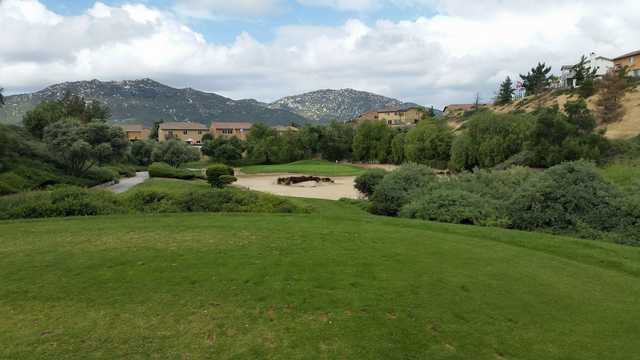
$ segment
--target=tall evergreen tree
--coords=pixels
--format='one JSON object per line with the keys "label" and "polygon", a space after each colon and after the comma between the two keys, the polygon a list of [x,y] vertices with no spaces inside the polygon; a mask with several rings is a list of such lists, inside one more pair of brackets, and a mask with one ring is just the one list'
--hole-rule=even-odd
{"label": "tall evergreen tree", "polygon": [[515,92],[515,88],[513,87],[513,83],[510,77],[508,75],[507,78],[502,82],[500,86],[498,95],[495,102],[496,105],[505,105],[510,103],[513,101],[513,97]]}
{"label": "tall evergreen tree", "polygon": [[592,81],[596,78],[596,74],[598,70],[598,67],[592,67],[587,64],[587,57],[583,55],[580,60],[577,64],[573,66],[573,70],[575,74],[576,85],[578,86],[582,85],[586,81]]}
{"label": "tall evergreen tree", "polygon": [[607,73],[599,84],[600,92],[600,96],[596,103],[597,111],[597,116],[602,123],[611,123],[619,120],[623,117],[625,112],[622,101],[626,91],[625,69],[619,70],[621,71]]}
{"label": "tall evergreen tree", "polygon": [[539,93],[545,90],[549,87],[551,80],[550,72],[552,68],[544,63],[538,63],[538,65],[530,70],[530,71],[527,75],[520,74],[520,77],[523,81],[523,85],[526,91],[526,95],[534,95]]}

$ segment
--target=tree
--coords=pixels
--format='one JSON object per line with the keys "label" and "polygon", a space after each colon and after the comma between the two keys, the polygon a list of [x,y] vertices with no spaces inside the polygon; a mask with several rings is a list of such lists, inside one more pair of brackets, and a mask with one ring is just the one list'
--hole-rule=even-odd
{"label": "tree", "polygon": [[353,142],[353,155],[355,160],[362,161],[371,161],[386,162],[389,156],[391,140],[393,135],[392,131],[384,122],[378,121],[366,121],[359,125],[356,129]]}
{"label": "tree", "polygon": [[351,158],[351,153],[354,135],[353,127],[347,124],[346,124],[333,121],[323,128],[320,139],[320,149],[323,159],[334,161],[342,160]]}
{"label": "tree", "polygon": [[301,143],[305,152],[305,157],[309,158],[314,156],[320,152],[321,147],[320,142],[323,135],[324,128],[319,125],[306,124],[300,129],[299,134]]}
{"label": "tree", "polygon": [[148,140],[144,140],[142,141],[136,141],[132,143],[130,151],[131,157],[135,163],[142,166],[146,166],[151,164],[153,151],[155,148],[155,142]]}
{"label": "tree", "polygon": [[159,143],[155,148],[152,154],[152,161],[157,162],[164,162],[174,167],[178,167],[184,163],[192,161],[196,161],[200,159],[200,152],[195,148],[180,140],[173,139]]}
{"label": "tree", "polygon": [[453,133],[446,123],[443,121],[433,119],[431,120],[425,120],[421,122],[407,133],[405,141],[405,156],[408,161],[431,166],[437,168],[446,168],[448,162],[450,158],[452,141],[454,137]]}
{"label": "tree", "polygon": [[596,103],[597,111],[597,115],[601,122],[608,124],[621,120],[625,112],[622,101],[626,91],[626,74],[624,69],[614,72],[610,72],[605,75],[599,83],[600,95]]}
{"label": "tree", "polygon": [[107,121],[111,116],[110,109],[99,102],[94,100],[90,101],[87,101],[82,97],[66,92],[62,100],[60,100],[64,108],[65,116],[78,119],[81,123],[86,124],[92,121]]}
{"label": "tree", "polygon": [[597,125],[596,119],[588,108],[584,99],[579,99],[574,101],[567,101],[564,107],[567,116],[567,120],[574,128],[576,134],[589,134],[593,132]]}
{"label": "tree", "polygon": [[496,99],[495,104],[500,106],[510,104],[513,100],[513,98],[515,91],[511,78],[509,76],[502,82],[500,86],[498,95]]}
{"label": "tree", "polygon": [[403,131],[398,131],[394,136],[391,142],[391,154],[390,161],[395,164],[402,164],[405,159],[405,143],[406,133]]}
{"label": "tree", "polygon": [[588,60],[586,56],[583,55],[580,60],[577,64],[573,66],[572,70],[574,71],[576,84],[577,86],[581,86],[586,81],[591,81],[595,80],[598,69],[598,67],[593,68],[587,64]]}
{"label": "tree", "polygon": [[93,123],[88,126],[83,125],[78,119],[65,119],[46,126],[43,138],[53,158],[71,174],[77,176],[82,176],[93,166],[97,164],[122,159],[126,152],[128,141],[122,129],[110,126],[103,123]]}
{"label": "tree", "polygon": [[247,138],[247,150],[249,158],[256,162],[261,163],[270,164],[277,159],[279,140],[277,131],[263,124],[259,123],[253,125]]}
{"label": "tree", "polygon": [[221,137],[214,138],[216,139],[204,141],[201,150],[203,154],[208,156],[213,161],[228,164],[233,163],[241,159],[245,147],[243,142],[235,137],[228,139]]}
{"label": "tree", "polygon": [[473,116],[467,121],[464,132],[452,142],[451,167],[457,170],[471,170],[476,167],[485,168],[493,167],[506,161],[522,151],[529,132],[535,120],[530,114],[499,114],[488,112],[482,112]]}
{"label": "tree", "polygon": [[165,121],[161,120],[158,120],[160,121],[155,121],[153,127],[152,127],[149,135],[149,139],[157,141],[159,141],[159,130],[160,124],[161,124]]}
{"label": "tree", "polygon": [[530,71],[527,75],[520,74],[520,77],[523,81],[523,85],[526,91],[526,95],[534,95],[539,93],[547,89],[551,81],[551,77],[549,74],[552,68],[544,63],[538,63],[538,65],[530,70]]}
{"label": "tree", "polygon": [[25,128],[30,134],[39,139],[42,139],[44,134],[44,129],[49,125],[57,122],[63,119],[66,115],[64,105],[58,101],[45,101],[37,105],[34,109],[27,112],[23,118],[23,124]]}

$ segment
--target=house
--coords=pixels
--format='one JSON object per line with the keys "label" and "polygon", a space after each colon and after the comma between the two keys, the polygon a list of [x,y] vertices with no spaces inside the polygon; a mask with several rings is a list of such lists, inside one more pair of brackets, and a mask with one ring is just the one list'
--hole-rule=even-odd
{"label": "house", "polygon": [[390,108],[379,110],[368,111],[360,115],[353,120],[354,123],[358,124],[365,121],[382,121],[390,127],[409,127],[414,126],[423,118],[424,112],[423,108],[415,106],[416,107],[402,108]]}
{"label": "house", "polygon": [[[614,60],[601,56],[597,56],[596,52],[591,52],[585,64],[586,66],[597,69],[596,72],[596,77],[600,78],[606,74],[614,68]],[[561,75],[560,79],[561,83],[561,88],[575,88],[577,85],[575,77],[575,65],[565,65],[561,67]]]}
{"label": "house", "polygon": [[126,135],[129,141],[133,141],[144,140],[148,139],[151,131],[149,128],[144,128],[144,126],[139,124],[122,124],[116,126],[122,128]]}
{"label": "house", "polygon": [[223,137],[235,137],[241,140],[246,140],[248,134],[253,125],[247,122],[213,122],[210,128],[210,132],[213,136],[215,138],[222,136]]}
{"label": "house", "polygon": [[293,126],[289,126],[276,125],[271,128],[275,130],[279,133],[296,132],[300,131],[299,130],[299,128]]}
{"label": "house", "polygon": [[204,134],[208,133],[208,128],[203,124],[195,122],[164,122],[159,125],[158,134],[158,139],[160,143],[172,139],[176,139],[184,141],[192,145],[198,145],[202,143],[202,138]]}
{"label": "house", "polygon": [[391,108],[378,111],[378,119],[385,122],[388,126],[395,127],[401,127],[414,126],[423,118],[424,112],[423,108],[417,107],[410,107],[408,108]]}
{"label": "house", "polygon": [[355,123],[360,123],[365,121],[378,120],[378,113],[377,109],[372,111],[368,111],[359,115],[354,119],[351,121]]}
{"label": "house", "polygon": [[636,51],[614,58],[613,60],[616,69],[627,67],[629,71],[629,74],[635,77],[640,77],[640,50]]}

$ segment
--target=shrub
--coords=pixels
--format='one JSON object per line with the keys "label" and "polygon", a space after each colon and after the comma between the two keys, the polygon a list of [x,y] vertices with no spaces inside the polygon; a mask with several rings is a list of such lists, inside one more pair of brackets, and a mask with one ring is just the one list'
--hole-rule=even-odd
{"label": "shrub", "polygon": [[559,164],[549,169],[539,176],[534,177],[525,182],[514,194],[508,205],[511,221],[515,228],[526,230],[544,229],[559,232],[574,230],[579,226],[586,225],[596,230],[605,231],[613,230],[620,225],[620,217],[623,213],[622,206],[622,195],[599,175],[592,164],[584,161]]}
{"label": "shrub", "polygon": [[143,141],[136,141],[131,145],[130,150],[130,156],[133,162],[135,162],[137,165],[146,166],[150,164],[152,160],[152,155],[154,150],[156,146],[156,142],[151,140],[147,140]]}
{"label": "shrub", "polygon": [[174,168],[167,164],[163,163],[154,163],[149,166],[148,170],[150,177],[168,178],[172,178],[186,180],[191,180],[195,178],[203,178],[203,177],[200,171],[196,171],[183,169]]}
{"label": "shrub", "polygon": [[177,168],[182,164],[187,162],[200,160],[200,152],[195,148],[179,140],[172,139],[161,143],[156,146],[152,153],[152,161],[157,162],[163,162]]}
{"label": "shrub", "polygon": [[79,187],[63,185],[54,187],[50,190],[25,193],[3,197],[0,203],[0,219],[36,218],[49,217],[104,215],[126,212],[126,209],[116,195],[107,191],[97,190],[89,190]]}
{"label": "shrub", "polygon": [[138,190],[133,190],[126,194],[125,201],[128,207],[133,210],[146,213],[157,213],[178,212],[179,208],[178,201],[176,197],[169,193],[160,191],[144,189],[140,189]]}
{"label": "shrub", "polygon": [[84,177],[98,184],[107,183],[112,181],[116,181],[119,177],[117,170],[109,167],[100,167],[94,166],[88,170]]}
{"label": "shrub", "polygon": [[233,168],[223,164],[213,164],[209,165],[206,171],[206,177],[208,182],[212,187],[221,188],[237,180],[234,176],[234,172]]}
{"label": "shrub", "polygon": [[383,215],[396,216],[401,208],[411,200],[411,196],[419,189],[427,186],[436,179],[434,173],[430,168],[423,165],[411,164],[406,164],[385,176],[382,180],[376,187],[371,197],[372,205],[371,209],[373,213]]}
{"label": "shrub", "polygon": [[475,194],[463,190],[455,189],[441,189],[422,194],[401,208],[400,216],[408,218],[414,218],[449,223],[473,225],[495,225],[505,223],[498,219],[498,213],[495,206],[492,201]]}
{"label": "shrub", "polygon": [[18,189],[2,181],[0,181],[0,196],[18,193],[19,191]]}
{"label": "shrub", "polygon": [[355,178],[355,188],[361,193],[367,197],[371,197],[373,195],[375,188],[382,180],[387,173],[384,169],[372,169],[367,171],[363,174]]}

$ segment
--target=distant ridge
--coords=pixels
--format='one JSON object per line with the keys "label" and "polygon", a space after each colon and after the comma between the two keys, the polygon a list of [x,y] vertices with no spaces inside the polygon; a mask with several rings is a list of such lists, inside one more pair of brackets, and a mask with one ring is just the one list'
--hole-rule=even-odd
{"label": "distant ridge", "polygon": [[325,122],[333,120],[342,121],[350,120],[354,118],[358,115],[367,111],[395,107],[404,108],[418,105],[411,103],[406,103],[399,100],[367,92],[350,89],[343,89],[337,90],[325,89],[292,96],[285,97],[272,103],[267,106],[271,109],[278,109],[292,112],[311,120],[315,122]]}
{"label": "distant ridge", "polygon": [[213,121],[238,121],[263,122],[271,125],[297,123],[301,124],[308,121],[304,117],[286,110],[269,108],[263,103],[250,99],[237,101],[212,93],[203,92],[189,88],[176,89],[147,78],[147,79],[105,82],[97,80],[59,83],[30,94],[6,96],[6,105],[0,109],[0,123],[19,123],[26,112],[34,108],[38,103],[62,98],[66,92],[82,96],[90,100],[97,100],[105,104],[111,109],[113,122],[138,122],[150,125],[156,120],[175,121],[197,121],[208,125]]}

